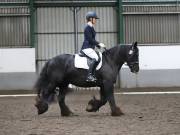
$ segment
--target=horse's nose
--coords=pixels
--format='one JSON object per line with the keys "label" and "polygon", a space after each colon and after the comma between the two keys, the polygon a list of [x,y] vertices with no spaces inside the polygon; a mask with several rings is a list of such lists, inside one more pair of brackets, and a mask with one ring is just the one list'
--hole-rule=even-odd
{"label": "horse's nose", "polygon": [[139,65],[133,65],[131,69],[131,72],[134,73],[138,73],[139,71]]}
{"label": "horse's nose", "polygon": [[139,72],[139,66],[135,66],[135,71],[136,73]]}

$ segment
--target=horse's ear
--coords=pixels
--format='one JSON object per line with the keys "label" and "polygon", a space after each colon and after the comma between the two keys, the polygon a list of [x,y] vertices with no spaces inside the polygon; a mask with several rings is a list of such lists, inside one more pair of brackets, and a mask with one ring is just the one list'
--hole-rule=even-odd
{"label": "horse's ear", "polygon": [[133,43],[133,47],[136,48],[137,48],[137,41]]}
{"label": "horse's ear", "polygon": [[132,46],[132,50],[136,49],[137,47],[137,41],[135,42],[133,42]]}

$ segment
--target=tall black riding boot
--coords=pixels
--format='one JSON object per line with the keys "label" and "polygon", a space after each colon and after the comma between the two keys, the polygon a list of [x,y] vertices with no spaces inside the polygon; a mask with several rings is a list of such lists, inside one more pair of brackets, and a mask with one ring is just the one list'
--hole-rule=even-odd
{"label": "tall black riding boot", "polygon": [[94,82],[97,81],[97,80],[94,74],[95,74],[96,67],[97,65],[97,61],[94,59],[93,58],[92,62],[89,67],[88,75],[86,81],[90,82]]}

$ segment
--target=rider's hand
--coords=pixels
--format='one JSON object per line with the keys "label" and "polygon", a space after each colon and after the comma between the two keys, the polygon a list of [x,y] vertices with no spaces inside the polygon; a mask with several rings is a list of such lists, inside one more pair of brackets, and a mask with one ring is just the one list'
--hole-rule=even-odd
{"label": "rider's hand", "polygon": [[97,44],[102,48],[106,48],[105,44],[101,43]]}

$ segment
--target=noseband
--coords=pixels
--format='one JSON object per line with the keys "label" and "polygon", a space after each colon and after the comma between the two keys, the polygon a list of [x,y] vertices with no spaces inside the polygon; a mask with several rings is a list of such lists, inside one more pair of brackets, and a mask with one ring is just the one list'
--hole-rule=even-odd
{"label": "noseband", "polygon": [[135,65],[140,63],[137,61],[134,62],[127,62],[127,64],[130,68],[131,67]]}

